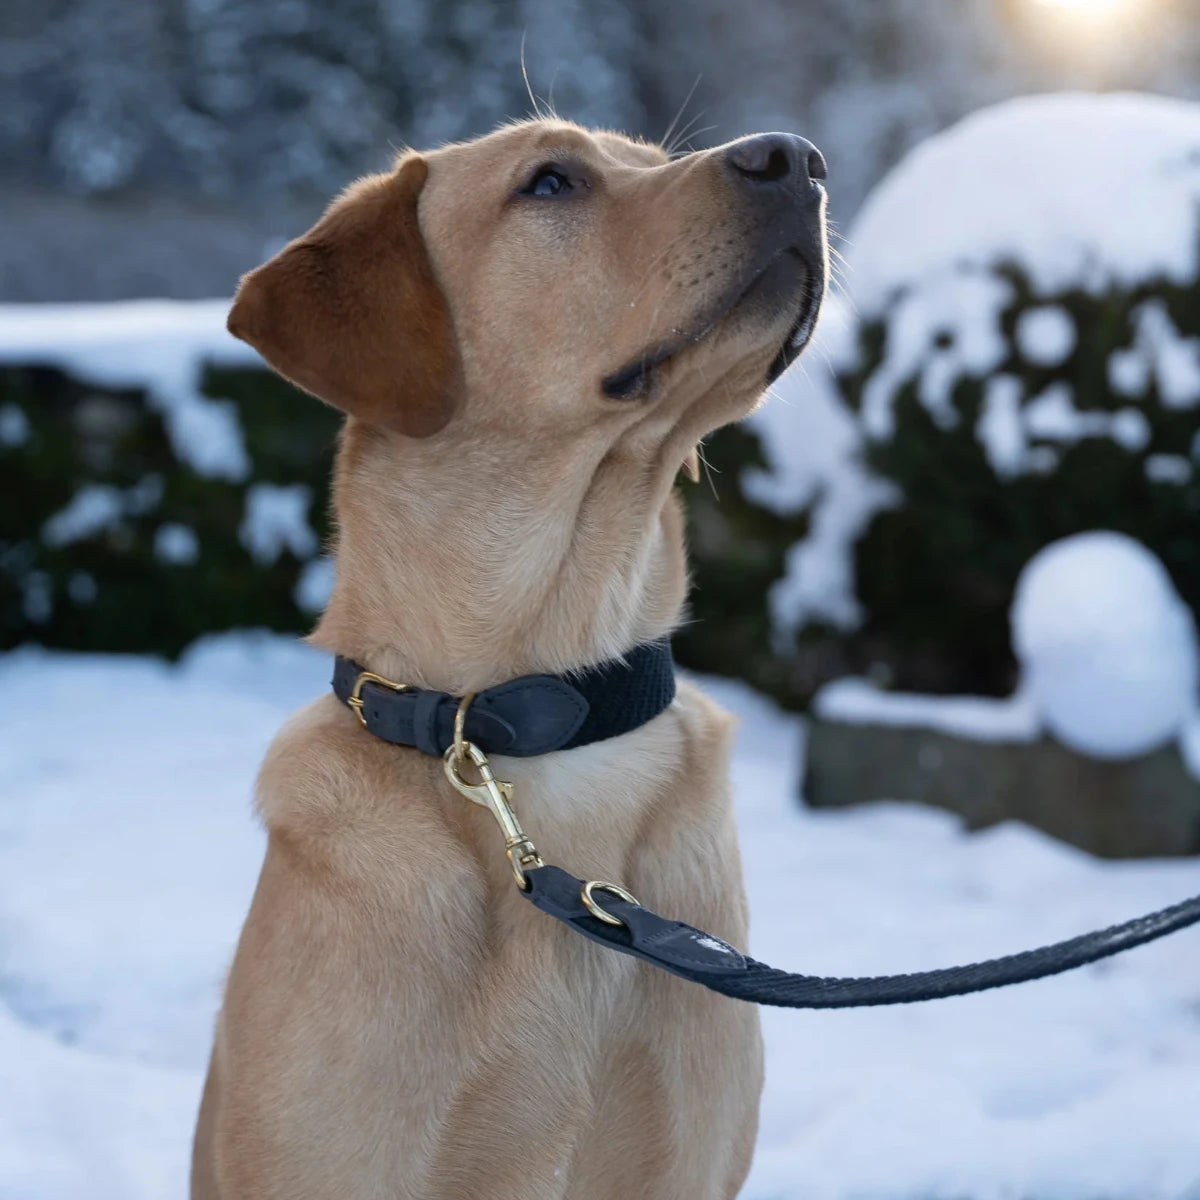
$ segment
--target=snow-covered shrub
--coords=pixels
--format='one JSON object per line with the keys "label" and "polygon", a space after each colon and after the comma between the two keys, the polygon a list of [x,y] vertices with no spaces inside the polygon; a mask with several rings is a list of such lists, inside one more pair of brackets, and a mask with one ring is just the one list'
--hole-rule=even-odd
{"label": "snow-covered shrub", "polygon": [[[226,302],[0,307],[0,471],[6,502],[0,506],[0,648],[28,641],[75,648],[176,654],[197,636],[227,628],[264,626],[293,633],[308,631],[331,590],[333,565],[320,551],[328,529],[328,478],[340,417],[275,377],[254,353],[224,332]],[[742,471],[763,463],[754,432],[732,428],[710,450],[714,485],[691,488],[693,546],[700,560],[697,622],[680,635],[680,657],[687,665],[750,677],[785,693],[789,664],[769,652],[768,588],[781,575],[786,548],[807,532],[804,513],[772,512],[737,489]]]}
{"label": "snow-covered shrub", "polygon": [[319,552],[326,527],[329,464],[338,423],[334,413],[280,381],[223,330],[225,303],[191,305],[149,304],[6,310],[0,318],[0,471],[6,500],[0,507],[0,647],[31,641],[78,648],[175,654],[200,634],[241,625],[304,631],[328,594],[331,571]]}
{"label": "snow-covered shrub", "polygon": [[[1042,546],[1072,534],[1104,528],[1136,538],[1162,562],[1176,590],[1195,611],[1200,597],[1200,106],[1150,97],[1067,95],[1021,99],[980,113],[910,154],[869,200],[848,239],[848,282],[856,312],[833,346],[831,377],[798,386],[798,404],[833,386],[855,418],[852,471],[890,485],[838,531],[846,569],[836,605],[814,593],[812,534],[789,552],[787,576],[773,589],[778,634],[797,640],[832,639],[847,671],[911,691],[1006,695],[1018,682],[1006,618],[1019,573]],[[812,528],[820,531],[828,501],[817,497]]]}

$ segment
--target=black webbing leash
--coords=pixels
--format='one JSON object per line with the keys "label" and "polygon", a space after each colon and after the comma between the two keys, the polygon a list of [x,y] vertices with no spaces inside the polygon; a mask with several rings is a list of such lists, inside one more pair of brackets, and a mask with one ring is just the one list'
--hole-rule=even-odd
{"label": "black webbing leash", "polygon": [[[843,1008],[900,1004],[958,996],[1044,978],[1078,968],[1200,923],[1200,895],[1150,915],[1044,947],[977,963],[909,974],[854,978],[830,978],[789,973],[745,956],[715,936],[678,921],[670,920],[610,892],[609,884],[587,884],[559,868],[547,865],[527,870],[528,889],[524,893],[536,907],[594,941],[730,997],[759,1004],[795,1008]],[[595,916],[584,900],[584,888],[594,907],[605,893],[602,911],[620,924],[614,925]]]}
{"label": "black webbing leash", "polygon": [[[443,757],[447,780],[466,797],[490,810],[505,837],[505,849],[518,888],[537,908],[591,940],[727,996],[754,1003],[793,1008],[841,1008],[900,1004],[957,996],[1044,978],[1095,962],[1200,923],[1200,896],[1146,916],[1044,947],[973,964],[901,975],[852,978],[829,978],[789,973],[756,961],[714,935],[650,911],[617,884],[583,880],[544,862],[522,829],[509,801],[512,786],[495,778],[485,751],[526,756],[610,738],[653,718],[669,704],[675,690],[669,643],[657,642],[637,647],[626,656],[572,677],[528,676],[462,699],[388,680],[344,659],[338,659],[333,689],[370,733],[389,741]],[[470,762],[479,776],[479,783],[469,782],[461,771]]]}

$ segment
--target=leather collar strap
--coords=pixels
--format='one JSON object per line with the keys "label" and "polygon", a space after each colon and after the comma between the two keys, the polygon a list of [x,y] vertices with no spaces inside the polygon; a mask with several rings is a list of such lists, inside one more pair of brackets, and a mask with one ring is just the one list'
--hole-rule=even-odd
{"label": "leather collar strap", "polygon": [[[463,735],[485,753],[525,757],[576,747],[624,734],[644,724],[663,711],[675,696],[674,666],[669,639],[635,646],[627,655],[565,676],[527,675],[477,693],[467,711]],[[452,743],[454,720],[460,699],[447,693],[415,688],[400,690],[366,679],[359,689],[361,719],[372,734],[395,744],[414,747],[424,754],[441,757]],[[349,704],[364,669],[350,659],[337,657],[332,684],[341,702]]]}

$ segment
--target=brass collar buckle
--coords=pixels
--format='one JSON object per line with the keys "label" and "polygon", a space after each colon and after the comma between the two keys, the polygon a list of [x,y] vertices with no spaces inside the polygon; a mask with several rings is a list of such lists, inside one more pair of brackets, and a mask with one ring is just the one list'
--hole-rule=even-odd
{"label": "brass collar buckle", "polygon": [[362,671],[357,675],[350,694],[346,700],[347,705],[353,709],[361,725],[366,729],[367,723],[364,713],[364,700],[362,695],[364,684],[373,683],[387,688],[398,693],[412,690],[411,685],[396,682],[369,671]]}

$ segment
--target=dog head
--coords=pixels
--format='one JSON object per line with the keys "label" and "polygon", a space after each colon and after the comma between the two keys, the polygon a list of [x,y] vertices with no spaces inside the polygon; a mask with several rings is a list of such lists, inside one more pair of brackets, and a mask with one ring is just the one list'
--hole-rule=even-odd
{"label": "dog head", "polygon": [[677,423],[702,395],[720,394],[689,438],[743,415],[809,339],[825,286],[824,162],[811,144],[788,134],[759,135],[671,160],[656,146],[554,120],[520,123],[471,142],[402,157],[393,172],[361,180],[336,200],[314,228],[243,279],[228,322],[232,333],[252,344],[287,379],[366,423],[410,437],[457,436],[477,424],[530,436],[595,429],[609,439],[653,414],[656,429]]}

